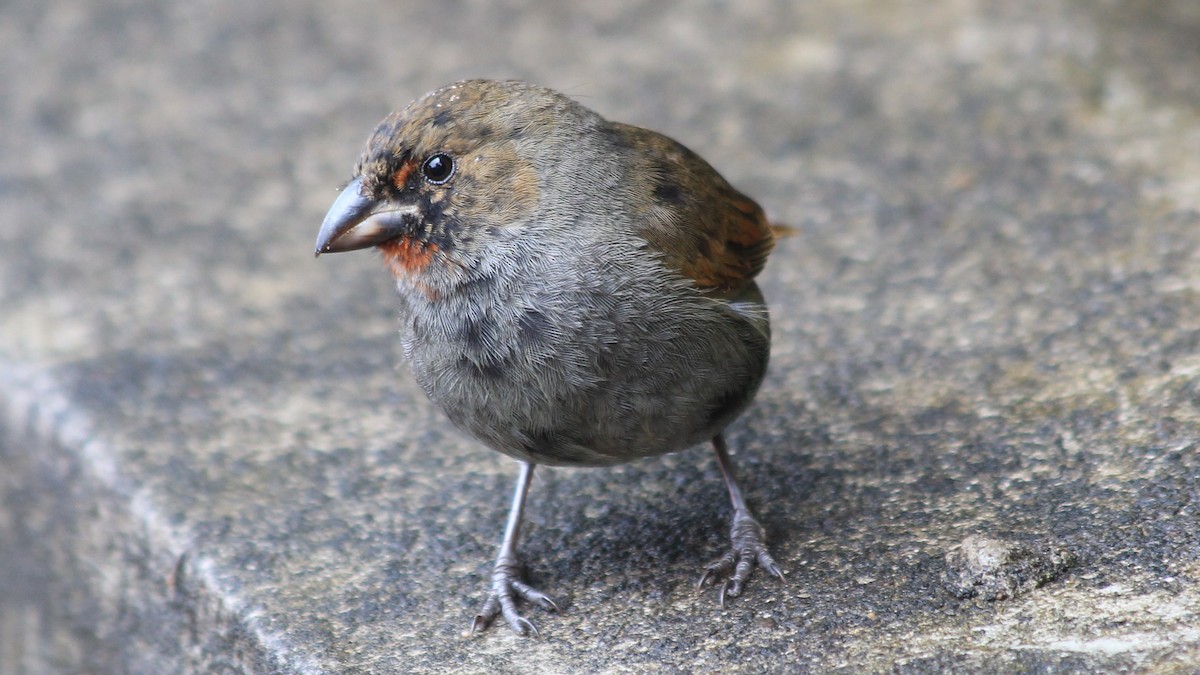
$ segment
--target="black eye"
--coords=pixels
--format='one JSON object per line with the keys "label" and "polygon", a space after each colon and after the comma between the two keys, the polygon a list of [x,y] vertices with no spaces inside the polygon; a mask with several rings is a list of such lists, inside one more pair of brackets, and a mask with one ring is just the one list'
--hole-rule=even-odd
{"label": "black eye", "polygon": [[431,156],[425,160],[422,166],[422,173],[427,181],[433,184],[441,184],[446,182],[453,175],[455,167],[453,158],[448,155],[443,153],[439,153]]}

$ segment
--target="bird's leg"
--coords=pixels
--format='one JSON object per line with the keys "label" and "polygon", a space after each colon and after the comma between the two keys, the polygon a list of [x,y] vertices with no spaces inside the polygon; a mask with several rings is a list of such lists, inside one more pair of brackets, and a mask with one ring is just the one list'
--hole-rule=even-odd
{"label": "bird's leg", "polygon": [[711,441],[728,490],[734,511],[731,532],[731,549],[722,556],[708,565],[697,584],[698,591],[716,581],[718,577],[729,576],[723,584],[719,593],[719,602],[723,607],[726,596],[735,597],[739,595],[743,585],[756,565],[783,581],[783,575],[766,547],[764,530],[751,513],[737,483],[732,464],[722,434],[717,434]]}
{"label": "bird's leg", "polygon": [[536,627],[516,610],[515,595],[550,611],[558,611],[557,605],[546,595],[521,580],[521,564],[515,552],[526,498],[535,466],[532,462],[522,462],[516,485],[503,539],[496,562],[491,575],[491,586],[489,595],[482,608],[473,620],[471,629],[472,633],[486,629],[495,617],[502,614],[510,627],[521,636],[530,632],[538,634]]}

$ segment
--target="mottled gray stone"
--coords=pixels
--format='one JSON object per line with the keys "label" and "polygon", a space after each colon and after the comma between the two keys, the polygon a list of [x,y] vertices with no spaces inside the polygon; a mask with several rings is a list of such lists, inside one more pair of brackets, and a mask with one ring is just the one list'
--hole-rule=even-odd
{"label": "mottled gray stone", "polygon": [[[822,671],[1193,671],[1200,667],[1200,432],[1200,14],[1189,0],[1134,1],[656,3],[389,3],[17,1],[0,6],[0,466],[0,671],[7,672]],[[613,469],[539,471],[522,546],[532,579],[564,604],[562,616],[534,615],[543,637],[522,640],[501,629],[466,637],[498,541],[515,465],[455,434],[410,380],[396,350],[390,281],[369,254],[311,258],[315,230],[369,130],[387,111],[436,86],[466,76],[519,77],[564,90],[610,117],[659,129],[691,146],[800,234],[781,243],[760,281],[775,313],[773,366],[756,404],[729,432],[744,483],[788,576],[785,586],[760,575],[724,610],[691,588],[703,564],[720,551],[730,513],[715,465],[702,449]],[[946,588],[947,554],[968,537],[1049,544],[1076,557],[1072,567],[1008,600],[958,599]]]}
{"label": "mottled gray stone", "polygon": [[948,590],[957,598],[980,598],[984,600],[1007,600],[1032,590],[1059,577],[1076,563],[1077,559],[1073,551],[1045,543],[1038,546],[1032,546],[1024,543],[975,535],[970,535],[945,556],[946,571],[943,579]]}

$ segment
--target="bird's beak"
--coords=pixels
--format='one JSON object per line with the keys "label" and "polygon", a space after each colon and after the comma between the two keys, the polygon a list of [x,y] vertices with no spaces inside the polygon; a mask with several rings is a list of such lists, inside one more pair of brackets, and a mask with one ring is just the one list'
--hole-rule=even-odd
{"label": "bird's beak", "polygon": [[411,228],[411,222],[417,215],[417,205],[405,205],[364,197],[360,192],[362,179],[355,179],[344,188],[326,214],[316,241],[315,255],[332,252],[343,252],[361,249],[382,243],[403,234]]}

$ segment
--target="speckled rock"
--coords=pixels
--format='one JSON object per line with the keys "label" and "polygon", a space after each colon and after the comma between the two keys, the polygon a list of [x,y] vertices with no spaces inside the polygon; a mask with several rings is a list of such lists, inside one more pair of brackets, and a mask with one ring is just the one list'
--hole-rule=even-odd
{"label": "speckled rock", "polygon": [[[846,2],[596,3],[588,8],[527,2],[366,3],[46,0],[0,6],[0,346],[0,672],[827,672],[1196,671],[1200,666],[1200,116],[1200,14],[1189,1]],[[788,577],[785,585],[760,576],[724,609],[692,588],[702,565],[720,551],[730,512],[715,464],[703,449],[611,469],[538,472],[522,544],[532,580],[563,602],[561,616],[536,616],[543,637],[523,640],[502,630],[465,636],[499,539],[515,465],[452,432],[410,379],[397,351],[390,279],[367,255],[312,259],[314,231],[374,122],[434,86],[472,76],[524,78],[568,92],[606,116],[664,131],[698,151],[799,235],[782,242],[760,280],[775,317],[772,369],[754,407],[729,430],[740,473]],[[948,554],[971,536],[1048,544],[1075,557],[1040,584],[1003,599],[959,598],[946,587]]]}

